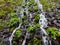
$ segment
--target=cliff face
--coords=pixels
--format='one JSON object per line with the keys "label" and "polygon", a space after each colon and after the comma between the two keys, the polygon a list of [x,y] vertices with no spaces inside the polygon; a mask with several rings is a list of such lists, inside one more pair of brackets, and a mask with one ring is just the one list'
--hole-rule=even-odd
{"label": "cliff face", "polygon": [[[39,24],[39,20],[42,22],[44,23],[45,22],[40,20],[42,17],[40,17],[40,16],[42,12],[41,8],[40,10],[41,6],[39,9],[39,5],[34,1],[36,0],[1,0],[0,3],[0,45],[23,45],[24,40],[25,41],[25,45],[45,45],[43,43],[45,42],[41,40],[44,40],[42,39],[42,35],[41,28],[40,28],[42,24]],[[52,45],[60,45],[60,0],[39,0],[42,5],[43,9],[43,15],[44,15],[47,21],[46,24],[47,22],[47,27],[43,29],[45,29],[45,30],[48,35],[49,39],[47,40],[51,40]],[[46,35],[44,34],[43,34],[44,36]],[[11,43],[10,41],[11,38]],[[45,24],[44,28],[45,26],[46,26]],[[15,29],[15,33],[14,31]],[[12,39],[11,37],[12,35]]]}

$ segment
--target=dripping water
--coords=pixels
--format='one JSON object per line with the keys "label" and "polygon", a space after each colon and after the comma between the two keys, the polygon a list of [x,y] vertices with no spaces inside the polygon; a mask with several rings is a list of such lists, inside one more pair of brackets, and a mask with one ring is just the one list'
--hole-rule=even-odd
{"label": "dripping water", "polygon": [[12,45],[12,41],[15,33],[18,29],[20,29],[22,23],[22,19],[23,13],[19,14],[21,13],[18,13],[18,17],[19,21],[20,22],[18,27],[14,29],[10,37],[9,36],[10,45]]}
{"label": "dripping water", "polygon": [[[28,36],[28,32],[27,30],[25,38],[22,43],[22,45],[25,45],[26,43],[26,39],[29,35]],[[28,17],[28,6],[26,6],[25,9],[26,16]],[[23,1],[26,3],[29,1],[27,0],[28,1],[25,0]],[[27,20],[28,20],[28,19],[27,18]]]}
{"label": "dripping water", "polygon": [[[50,45],[48,43],[49,43],[47,39],[48,39],[48,35],[45,30],[44,28],[46,28],[48,23],[46,18],[45,17],[45,12],[44,14],[42,5],[39,0],[35,0],[36,4],[37,2],[38,8],[41,10],[42,14],[41,12],[40,17],[39,24],[41,24],[41,27],[40,27],[42,35],[42,39],[43,45]],[[50,44],[51,45],[51,41],[50,40]]]}

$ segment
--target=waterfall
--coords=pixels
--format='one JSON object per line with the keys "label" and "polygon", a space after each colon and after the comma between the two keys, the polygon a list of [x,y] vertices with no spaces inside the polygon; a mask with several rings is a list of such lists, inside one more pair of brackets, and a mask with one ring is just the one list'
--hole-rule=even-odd
{"label": "waterfall", "polygon": [[[44,13],[42,5],[39,0],[35,0],[35,3],[37,3],[38,7],[41,11],[41,14],[38,16],[40,16],[39,23],[41,26],[40,26],[42,37],[42,39],[43,45],[51,45],[51,41],[50,40],[48,41],[49,38],[47,33],[46,32],[44,28],[46,28],[48,23],[46,18],[45,17],[45,13]],[[15,33],[17,29],[19,29],[21,27],[22,21],[22,16],[24,15],[22,11],[24,11],[24,10],[21,6],[21,11],[22,9],[21,14],[22,15],[18,16],[18,17],[20,21],[20,23],[18,27],[14,29],[10,37],[9,36],[10,45],[12,45],[12,41]],[[27,39],[29,36],[29,34],[27,30],[26,35],[22,43],[22,45],[25,45],[26,41],[26,37]],[[25,8],[25,11],[28,18],[28,12],[29,14],[28,9],[28,4]],[[30,12],[30,20],[31,22],[32,15]],[[27,4],[26,0],[23,0],[24,5],[26,2]],[[27,18],[27,20],[28,20],[28,19]],[[31,24],[30,23],[30,25],[31,25]]]}
{"label": "waterfall", "polygon": [[[26,39],[28,36],[28,32],[27,30],[25,38],[22,43],[22,45],[25,45],[26,41]],[[25,6],[25,9],[26,15],[28,18],[28,6],[29,5]],[[26,3],[29,1],[27,0],[28,1],[25,0],[23,1]],[[27,20],[28,20],[28,19],[27,18]]]}
{"label": "waterfall", "polygon": [[12,41],[15,33],[17,29],[19,29],[21,27],[22,21],[20,20],[21,21],[18,27],[14,29],[10,37],[9,36],[10,45],[12,45]]}
{"label": "waterfall", "polygon": [[[20,30],[20,28],[22,24],[22,20],[23,12],[20,13],[22,14],[18,13],[18,10],[17,12],[19,21],[20,22],[18,27],[14,29],[10,37],[9,36],[10,45],[12,45],[12,41],[15,33],[19,28]],[[22,10],[22,9],[21,8],[21,10]]]}
{"label": "waterfall", "polygon": [[42,13],[40,15],[39,25],[40,24],[42,25],[40,27],[42,35],[42,39],[43,45],[49,45],[50,42],[50,45],[51,45],[51,41],[49,42],[48,43],[48,38],[49,38],[47,33],[46,32],[44,28],[46,28],[48,23],[46,18],[45,17],[45,12],[44,14],[42,5],[39,0],[35,0],[35,3],[37,3],[39,9],[40,9]]}
{"label": "waterfall", "polygon": [[27,30],[25,38],[22,43],[22,45],[25,45],[26,41],[26,38],[29,37],[28,31]]}

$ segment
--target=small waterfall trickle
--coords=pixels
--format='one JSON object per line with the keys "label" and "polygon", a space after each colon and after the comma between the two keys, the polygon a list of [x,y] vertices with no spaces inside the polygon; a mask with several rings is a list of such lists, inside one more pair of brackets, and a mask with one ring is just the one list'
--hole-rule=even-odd
{"label": "small waterfall trickle", "polygon": [[49,38],[47,33],[46,32],[44,28],[46,28],[48,23],[46,18],[45,17],[45,12],[44,14],[42,5],[39,0],[35,0],[35,3],[37,3],[38,7],[41,11],[42,13],[41,12],[40,17],[39,24],[41,24],[40,29],[41,29],[42,39],[43,45],[51,45],[51,42],[50,39],[48,43],[48,38]]}
{"label": "small waterfall trickle", "polygon": [[[49,39],[48,35],[45,30],[44,28],[46,28],[48,23],[46,18],[45,17],[45,12],[44,14],[42,5],[39,0],[35,0],[35,3],[37,3],[38,7],[41,11],[42,13],[38,16],[40,16],[39,23],[40,25],[41,23],[40,30],[41,28],[42,39],[43,45],[51,45],[51,41],[49,40],[50,41],[46,40]],[[28,5],[26,6],[25,6],[24,10],[21,6],[21,10],[23,10],[19,13],[21,13],[19,17],[18,15],[18,17],[20,21],[20,23],[18,27],[16,28],[15,29],[12,33],[10,37],[9,36],[10,45],[12,45],[12,41],[15,33],[17,29],[19,29],[21,27],[22,21],[22,17],[24,14],[23,13],[25,9],[26,15],[28,18],[28,12],[29,14],[28,9]],[[26,40],[29,36],[29,34],[27,30],[26,35],[22,43],[22,45],[25,45],[26,41]],[[30,15],[30,19],[29,19],[31,22],[32,15],[30,12],[29,17]],[[27,0],[23,0],[24,5],[26,2],[27,4],[28,0],[27,1],[27,2],[25,1]],[[23,11],[23,12],[22,13],[22,11]],[[27,20],[28,20],[28,19],[27,18]],[[30,25],[31,25],[31,24],[30,23]]]}
{"label": "small waterfall trickle", "polygon": [[[17,12],[19,20],[19,22],[20,22],[18,27],[14,29],[10,37],[9,36],[10,45],[12,45],[12,41],[15,33],[19,28],[20,30],[20,28],[22,24],[22,20],[23,12],[20,13],[22,14],[18,13],[18,10]],[[19,6],[19,8],[20,8],[20,7]]]}
{"label": "small waterfall trickle", "polygon": [[12,41],[15,33],[17,29],[19,29],[20,28],[22,23],[21,18],[20,16],[20,21],[21,21],[18,27],[16,28],[15,29],[12,33],[10,37],[9,36],[10,45],[12,45]]}
{"label": "small waterfall trickle", "polygon": [[[26,35],[22,43],[22,45],[25,45],[26,43],[26,39],[28,36],[28,32],[27,30]],[[28,17],[28,6],[29,5],[25,6],[25,12],[27,17]],[[27,0],[26,2],[26,0],[23,2],[27,3],[29,1]],[[27,19],[27,20],[28,20],[29,19]]]}
{"label": "small waterfall trickle", "polygon": [[26,43],[26,39],[29,35],[27,30],[25,38],[23,41],[22,45],[25,45]]}

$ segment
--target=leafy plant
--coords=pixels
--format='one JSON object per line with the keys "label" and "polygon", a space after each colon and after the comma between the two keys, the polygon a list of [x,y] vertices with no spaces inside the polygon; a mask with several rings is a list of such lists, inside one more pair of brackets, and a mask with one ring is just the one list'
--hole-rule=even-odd
{"label": "leafy plant", "polygon": [[34,26],[30,25],[27,29],[29,32],[33,32],[35,30],[40,27],[40,24],[36,23],[38,24],[32,25]]}
{"label": "leafy plant", "polygon": [[16,32],[16,34],[15,34],[18,39],[21,35],[21,32],[19,28]]}
{"label": "leafy plant", "polygon": [[33,40],[33,41],[35,45],[38,45],[39,41],[35,36]]}
{"label": "leafy plant", "polygon": [[39,14],[36,14],[34,20],[35,18],[35,22],[38,23],[40,18]]}
{"label": "leafy plant", "polygon": [[0,41],[0,45],[3,45],[3,43],[1,39]]}
{"label": "leafy plant", "polygon": [[43,6],[44,10],[48,10],[48,8],[53,8],[54,9],[55,8],[55,4],[51,1],[53,0],[48,1],[50,0],[40,0]]}
{"label": "leafy plant", "polygon": [[33,26],[31,25],[26,29],[30,32],[31,32],[35,30]]}
{"label": "leafy plant", "polygon": [[18,23],[19,21],[19,19],[17,18],[11,18],[10,21],[11,26],[12,26]]}
{"label": "leafy plant", "polygon": [[51,34],[51,38],[56,39],[59,35],[60,37],[60,32],[58,32],[58,29],[54,27],[49,27],[51,28],[47,28],[47,32],[50,36]]}
{"label": "leafy plant", "polygon": [[38,11],[38,6],[36,5],[33,7],[34,11]]}
{"label": "leafy plant", "polygon": [[17,18],[17,17],[16,13],[11,13],[10,17],[11,15],[11,18]]}
{"label": "leafy plant", "polygon": [[10,28],[10,32],[14,32],[12,31],[16,28],[12,27]]}

